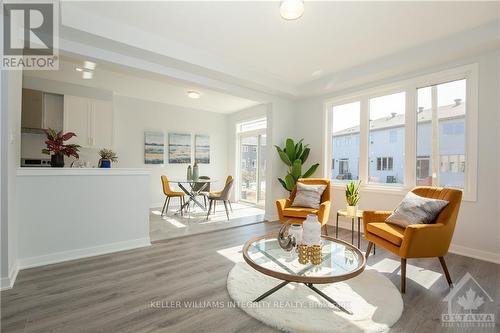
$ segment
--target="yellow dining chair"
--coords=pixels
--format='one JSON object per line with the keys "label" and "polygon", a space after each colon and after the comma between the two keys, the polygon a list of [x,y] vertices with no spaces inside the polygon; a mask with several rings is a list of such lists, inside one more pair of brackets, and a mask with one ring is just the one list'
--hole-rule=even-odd
{"label": "yellow dining chair", "polygon": [[180,212],[182,217],[183,213],[184,197],[185,193],[184,192],[172,191],[170,187],[169,181],[165,175],[162,175],[161,177],[163,192],[166,197],[165,200],[162,211],[161,216],[163,216],[165,211],[165,215],[167,214],[170,201],[171,197],[178,197],[180,202],[180,208],[181,206]]}
{"label": "yellow dining chair", "polygon": [[429,224],[418,224],[410,225],[405,228],[385,222],[393,211],[364,211],[363,215],[364,231],[364,237],[369,242],[366,254],[367,259],[374,243],[375,244],[393,253],[401,258],[401,292],[405,294],[406,280],[406,262],[408,258],[419,258],[438,257],[447,280],[448,284],[452,287],[452,281],[444,259],[449,249],[461,203],[462,191],[457,189],[423,186],[413,188],[412,192],[419,196],[436,199],[445,200],[449,202],[436,218],[435,223]]}

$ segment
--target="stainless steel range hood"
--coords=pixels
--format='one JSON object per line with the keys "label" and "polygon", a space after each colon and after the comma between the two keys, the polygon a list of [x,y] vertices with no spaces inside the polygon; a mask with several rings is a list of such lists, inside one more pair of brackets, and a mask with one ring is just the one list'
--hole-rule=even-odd
{"label": "stainless steel range hood", "polygon": [[52,94],[37,90],[27,89],[23,89],[22,96],[22,103],[21,126],[23,132],[41,133],[43,129],[52,128],[58,131],[63,129],[63,115],[64,99],[63,95]]}

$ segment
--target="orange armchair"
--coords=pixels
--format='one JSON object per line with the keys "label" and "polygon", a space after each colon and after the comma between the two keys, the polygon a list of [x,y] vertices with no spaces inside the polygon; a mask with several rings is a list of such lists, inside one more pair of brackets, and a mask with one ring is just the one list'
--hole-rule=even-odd
{"label": "orange armchair", "polygon": [[440,213],[433,224],[418,224],[410,225],[405,228],[392,224],[386,223],[385,220],[393,211],[364,211],[363,215],[364,231],[364,236],[369,243],[366,255],[367,258],[374,243],[375,244],[401,257],[401,292],[405,293],[406,277],[406,262],[407,258],[419,258],[438,257],[450,287],[452,286],[452,281],[445,262],[444,257],[447,253],[451,242],[461,202],[462,195],[462,191],[455,189],[424,186],[413,188],[412,192],[420,196],[429,198],[445,200],[449,202],[448,204]]}
{"label": "orange armchair", "polygon": [[327,185],[322,195],[319,209],[308,208],[304,207],[291,207],[292,203],[296,195],[297,190],[296,186],[292,191],[289,198],[277,200],[276,203],[280,222],[283,223],[287,222],[290,223],[303,223],[308,214],[314,214],[318,216],[318,219],[324,228],[327,235],[326,223],[328,222],[331,202],[330,201],[331,194],[330,193],[330,180],[321,178],[300,178],[297,182],[310,185]]}

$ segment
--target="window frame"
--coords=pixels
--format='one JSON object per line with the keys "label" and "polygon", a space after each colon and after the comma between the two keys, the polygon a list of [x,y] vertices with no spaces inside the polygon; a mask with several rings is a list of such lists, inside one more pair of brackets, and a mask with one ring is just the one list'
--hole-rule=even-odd
{"label": "window frame", "polygon": [[[332,162],[332,127],[333,107],[360,101],[359,163],[359,177],[362,182],[360,190],[370,192],[388,192],[405,193],[417,185],[416,165],[417,157],[416,151],[417,119],[417,89],[463,79],[466,79],[466,90],[465,145],[465,167],[463,201],[477,201],[478,129],[478,64],[474,63],[458,67],[452,68],[391,83],[328,99],[324,100],[324,112],[323,117],[325,124],[323,131],[323,149],[324,177],[331,178]],[[406,98],[405,107],[404,162],[404,184],[368,183],[369,143],[369,99],[405,91]],[[346,184],[333,182],[332,188],[344,188]]]}

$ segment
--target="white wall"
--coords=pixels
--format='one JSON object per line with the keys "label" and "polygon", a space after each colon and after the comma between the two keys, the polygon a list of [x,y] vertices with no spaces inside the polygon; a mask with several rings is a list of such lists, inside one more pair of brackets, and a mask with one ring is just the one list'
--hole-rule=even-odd
{"label": "white wall", "polygon": [[[162,206],[164,199],[161,184],[160,176],[165,175],[170,179],[186,179],[187,164],[168,164],[168,133],[192,133],[192,145],[194,145],[194,134],[204,134],[210,136],[210,164],[199,164],[200,175],[206,175],[218,181],[211,187],[216,188],[222,187],[228,173],[227,152],[228,143],[227,128],[227,116],[222,114],[185,108],[122,96],[114,96],[115,122],[115,147],[119,160],[118,167],[137,168],[148,168],[152,171],[150,187],[151,205],[155,207]],[[165,165],[144,165],[144,134],[145,130],[162,131],[165,135]],[[194,165],[194,155],[191,161]]]}
{"label": "white wall", "polygon": [[20,162],[20,133],[21,111],[22,73],[19,71],[1,71],[2,93],[1,99],[2,103],[1,118],[2,123],[1,148],[1,190],[2,194],[1,199],[1,230],[2,234],[1,241],[1,288],[9,287],[12,285],[17,273],[17,232],[18,234],[16,207],[16,170]]}
{"label": "white wall", "polygon": [[[439,65],[416,72],[408,73],[389,79],[375,81],[368,85],[305,100],[298,102],[297,125],[298,136],[303,137],[313,148],[310,158],[314,160],[321,160],[321,149],[323,142],[323,131],[318,128],[323,122],[323,103],[326,99],[350,93],[358,90],[377,86],[470,63],[479,63],[479,109],[478,185],[478,194],[476,202],[463,201],[452,244],[452,250],[466,255],[484,258],[489,260],[500,261],[500,220],[498,207],[499,187],[494,185],[499,183],[499,175],[498,171],[500,167],[497,145],[500,140],[499,133],[499,102],[498,98],[499,86],[499,50],[474,57]],[[393,209],[403,197],[399,194],[365,192],[361,194],[360,209]],[[331,213],[330,224],[334,223],[336,210],[345,206],[345,200],[343,190],[332,190],[333,200],[333,205]],[[320,173],[324,172],[324,161],[321,161]]]}
{"label": "white wall", "polygon": [[25,268],[133,248],[150,245],[149,236],[149,172],[145,170],[115,169],[108,170],[94,169],[25,168],[17,172],[17,207],[19,216],[18,259],[20,269]]}

